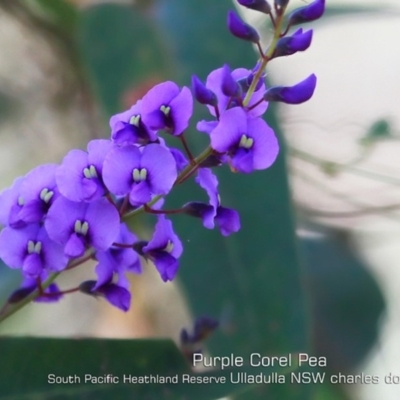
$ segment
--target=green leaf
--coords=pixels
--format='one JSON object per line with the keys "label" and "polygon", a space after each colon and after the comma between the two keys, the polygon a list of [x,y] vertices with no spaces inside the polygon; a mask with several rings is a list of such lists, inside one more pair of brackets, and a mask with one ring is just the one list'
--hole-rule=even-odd
{"label": "green leaf", "polygon": [[[245,390],[249,388],[249,384],[235,384],[230,382],[230,374],[240,372],[254,373],[285,374],[294,368],[280,367],[257,369],[245,367],[240,369],[231,368],[207,373],[193,374],[183,356],[171,340],[52,339],[34,338],[0,338],[0,352],[1,356],[0,371],[0,394],[2,400],[39,400],[55,399],[59,400],[78,399],[92,400],[129,399],[151,400],[156,399],[165,400],[213,400],[227,395],[234,390]],[[172,382],[160,383],[133,383],[132,378],[151,377],[173,377]],[[184,383],[184,377],[203,380],[207,377],[219,378],[219,383]],[[112,382],[106,380],[108,376],[113,376]],[[221,378],[225,378],[227,383],[221,384]],[[64,379],[66,383],[59,383]]]}
{"label": "green leaf", "polygon": [[131,92],[131,97],[141,98],[149,88],[166,76],[170,63],[162,37],[152,19],[142,12],[140,8],[113,4],[103,4],[83,10],[80,21],[79,42],[82,57],[86,65],[96,92],[108,118],[112,114],[124,110],[136,101],[123,101]]}

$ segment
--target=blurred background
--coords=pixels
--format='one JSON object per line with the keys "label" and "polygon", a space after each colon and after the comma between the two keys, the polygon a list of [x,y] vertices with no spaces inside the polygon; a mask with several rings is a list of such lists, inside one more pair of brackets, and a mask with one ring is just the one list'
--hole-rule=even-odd
{"label": "blurred background", "polygon": [[[105,303],[78,294],[67,298],[57,305],[31,305],[0,327],[0,334],[74,336],[129,337],[169,336],[178,341],[180,330],[201,314],[211,315],[221,320],[221,328],[208,346],[213,353],[251,351],[279,354],[300,349],[328,357],[328,373],[379,375],[381,382],[388,373],[400,376],[400,274],[397,267],[400,254],[400,172],[399,154],[400,58],[397,51],[400,28],[400,7],[397,1],[327,0],[326,17],[305,27],[315,29],[311,48],[303,53],[272,61],[267,69],[270,84],[291,86],[314,72],[319,79],[314,98],[304,105],[271,107],[266,120],[280,136],[282,152],[276,166],[250,177],[219,175],[223,202],[241,212],[243,231],[234,238],[222,239],[218,232],[202,232],[197,221],[176,220],[176,227],[186,247],[178,283],[163,284],[150,266],[132,280],[133,306],[127,316]],[[236,6],[229,0],[144,0],[138,1],[50,0],[0,0],[0,189],[10,186],[14,179],[41,163],[59,162],[71,148],[84,148],[89,139],[109,137],[108,117],[129,107],[156,83],[169,79],[188,86],[193,72],[205,79],[210,71],[224,64],[252,69],[257,57],[252,47],[230,36],[225,26],[226,11]],[[322,386],[311,396],[303,392],[299,398],[334,399],[399,399],[400,385],[374,385]],[[18,286],[19,274],[0,265],[0,299],[4,300]],[[258,28],[267,44],[271,37],[271,27],[257,13],[240,9],[244,17]],[[62,276],[61,287],[93,277],[91,266]],[[175,205],[201,194],[190,184],[168,201]],[[151,235],[151,223],[143,218],[134,226],[145,238]],[[192,148],[200,150],[206,143],[194,133],[190,140]],[[290,7],[302,6],[304,1],[291,0]],[[208,117],[200,108],[196,118]],[[249,194],[243,200],[243,189]]]}

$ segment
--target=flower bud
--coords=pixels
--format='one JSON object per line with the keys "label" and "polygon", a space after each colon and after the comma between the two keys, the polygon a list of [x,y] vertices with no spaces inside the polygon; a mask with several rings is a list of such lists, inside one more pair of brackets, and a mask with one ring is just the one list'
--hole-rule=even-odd
{"label": "flower bud", "polygon": [[190,202],[186,204],[182,207],[183,213],[184,213],[190,216],[198,218],[202,218],[204,212],[210,209],[210,207],[208,204],[201,202],[193,201],[195,202]]}
{"label": "flower bud", "polygon": [[240,97],[242,94],[241,87],[232,76],[229,66],[225,64],[223,67],[222,72],[222,85],[221,87],[223,94],[229,97]]}
{"label": "flower bud", "polygon": [[241,39],[255,43],[259,43],[260,39],[258,32],[251,26],[246,23],[236,14],[232,11],[228,11],[228,18],[227,23],[230,31],[233,35]]}
{"label": "flower bud", "polygon": [[245,7],[268,14],[271,12],[271,7],[269,3],[265,0],[237,0],[239,4]]}
{"label": "flower bud", "polygon": [[276,101],[283,102],[289,104],[299,104],[308,101],[312,96],[314,92],[316,85],[317,77],[313,74],[307,78],[299,83],[293,86],[289,87],[272,87],[266,91],[264,95],[264,99],[269,102],[272,101]]}
{"label": "flower bud", "polygon": [[309,30],[303,33],[303,31],[301,28],[295,32],[292,36],[284,37],[278,40],[277,44],[276,49],[273,55],[273,58],[291,55],[299,51],[304,51],[310,46],[312,39],[313,31]]}
{"label": "flower bud", "polygon": [[193,75],[192,78],[192,90],[194,95],[196,99],[199,103],[214,106],[218,105],[217,104],[217,99],[215,94],[205,86],[201,80],[195,75]]}
{"label": "flower bud", "polygon": [[303,7],[299,8],[295,10],[289,15],[288,20],[289,25],[292,26],[311,21],[318,19],[322,16],[325,10],[325,0],[315,0],[315,1]]}

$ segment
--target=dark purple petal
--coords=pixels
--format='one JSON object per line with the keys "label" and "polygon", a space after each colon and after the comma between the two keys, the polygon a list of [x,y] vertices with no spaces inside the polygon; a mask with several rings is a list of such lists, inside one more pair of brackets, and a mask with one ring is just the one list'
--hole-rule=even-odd
{"label": "dark purple petal", "polygon": [[151,192],[152,193],[157,195],[162,194],[167,194],[171,189],[177,178],[177,169],[174,157],[171,154],[167,148],[157,144],[150,144],[144,148],[141,161],[141,167],[147,169],[147,179]]}
{"label": "dark purple petal", "polygon": [[192,115],[193,111],[193,100],[192,95],[188,87],[183,87],[181,91],[169,104],[171,108],[171,117],[173,121],[173,127],[170,133],[176,136],[182,134],[185,129],[189,126],[189,121]]}
{"label": "dark purple petal", "polygon": [[271,11],[271,7],[267,1],[265,0],[238,0],[238,3],[243,6],[247,7],[247,8],[262,12],[268,15]]}
{"label": "dark purple petal", "polygon": [[231,147],[239,141],[242,134],[247,132],[247,119],[245,111],[241,107],[236,107],[226,111],[221,115],[219,123],[215,129],[210,133],[211,141],[211,145],[213,149],[221,153],[228,151]]}
{"label": "dark purple petal", "polygon": [[238,171],[242,173],[249,173],[253,172],[254,168],[253,159],[253,153],[250,149],[250,151],[240,148],[239,148],[232,157],[232,164],[234,168]]}
{"label": "dark purple petal", "polygon": [[283,102],[289,104],[299,104],[308,101],[312,96],[315,90],[317,80],[316,76],[313,74],[307,78],[299,83],[293,86],[289,87],[273,87],[267,90],[264,97],[266,101],[278,101]]}
{"label": "dark purple petal", "polygon": [[187,159],[183,153],[179,150],[175,148],[169,148],[170,153],[171,153],[174,158],[177,170],[178,173],[182,171],[189,163]]}
{"label": "dark purple petal", "polygon": [[128,145],[120,148],[115,148],[109,152],[105,159],[103,169],[103,179],[106,186],[114,195],[125,195],[129,193],[133,184],[132,172],[134,168],[140,168],[141,153],[138,147],[132,145]]}
{"label": "dark purple petal", "polygon": [[323,14],[325,10],[325,0],[315,0],[315,1],[303,7],[299,8],[295,10],[290,14],[288,18],[288,22],[291,26],[303,23],[312,21],[320,18]]}
{"label": "dark purple petal", "polygon": [[208,121],[202,120],[197,123],[196,127],[200,132],[204,132],[208,134],[210,134],[212,130],[214,130],[217,125],[218,125],[218,121]]}
{"label": "dark purple petal", "polygon": [[109,251],[99,251],[95,253],[98,261],[97,267],[96,265],[95,270],[97,277],[97,281],[94,287],[94,291],[95,290],[104,285],[112,281],[113,275],[116,267],[114,259],[112,255]]}
{"label": "dark purple petal", "polygon": [[310,45],[312,40],[313,32],[311,29],[303,33],[302,29],[298,29],[292,36],[286,37],[281,38],[277,43],[276,49],[273,56],[274,58],[282,56],[286,56],[291,55],[299,51],[305,51]]}
{"label": "dark purple petal", "polygon": [[34,254],[29,254],[25,257],[23,262],[22,269],[23,273],[27,276],[34,277],[36,277],[40,275],[42,271],[43,265],[41,258],[39,254],[33,253]]}
{"label": "dark purple petal", "polygon": [[221,232],[223,236],[227,236],[235,232],[239,231],[240,227],[240,221],[239,214],[235,210],[223,207],[219,207],[218,212],[215,218],[216,223],[218,224]]}
{"label": "dark purple petal", "polygon": [[215,175],[210,171],[212,170],[205,168],[201,168],[203,169],[199,169],[197,176],[195,180],[207,193],[209,197],[209,201],[212,206],[216,210],[219,205],[217,186],[218,188],[218,181]]}
{"label": "dark purple petal", "polygon": [[161,277],[164,282],[173,280],[176,274],[179,267],[179,262],[175,257],[168,253],[164,251],[153,251],[151,255],[152,260],[154,263]]}
{"label": "dark purple petal", "polygon": [[48,288],[44,290],[44,293],[49,294],[51,294],[51,296],[39,296],[37,297],[32,301],[36,302],[41,303],[51,303],[56,302],[63,298],[65,296],[62,294],[57,294],[61,291],[60,290],[56,283],[51,283]]}
{"label": "dark purple petal", "polygon": [[239,97],[242,95],[240,86],[237,82],[233,77],[230,70],[229,66],[225,64],[222,69],[222,77],[221,88],[222,92],[225,96],[232,97]]}
{"label": "dark purple petal", "polygon": [[101,287],[97,289],[94,293],[98,293],[104,296],[110,304],[111,304],[125,312],[129,310],[131,301],[131,293],[126,289],[115,284],[111,283]]}
{"label": "dark purple petal", "polygon": [[192,75],[192,89],[194,96],[199,103],[203,104],[207,104],[213,106],[217,105],[217,99],[215,94],[203,84],[203,83],[196,75]]}
{"label": "dark purple petal", "polygon": [[257,32],[253,27],[246,23],[233,11],[228,11],[228,18],[227,23],[230,31],[233,35],[241,39],[255,43],[258,43],[260,40],[259,34]]}

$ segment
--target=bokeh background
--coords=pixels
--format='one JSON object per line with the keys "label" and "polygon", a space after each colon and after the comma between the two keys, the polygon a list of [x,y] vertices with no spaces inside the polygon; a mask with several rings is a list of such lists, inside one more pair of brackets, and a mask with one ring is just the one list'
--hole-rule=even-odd
{"label": "bokeh background", "polygon": [[[198,221],[176,218],[176,227],[186,247],[178,282],[163,284],[150,265],[141,276],[132,279],[133,309],[126,315],[100,301],[77,294],[56,305],[31,305],[0,327],[0,334],[49,336],[146,337],[171,337],[178,343],[180,329],[204,313],[219,319],[222,325],[207,346],[213,354],[256,352],[275,355],[302,349],[328,357],[328,373],[354,374],[363,372],[383,378],[390,373],[400,376],[399,311],[400,202],[399,125],[400,91],[398,41],[400,30],[400,7],[396,1],[355,1],[328,0],[326,17],[310,25],[315,30],[312,47],[304,53],[270,62],[267,78],[272,85],[291,85],[314,73],[318,76],[318,87],[311,101],[300,106],[271,106],[266,118],[280,136],[282,151],[278,161],[271,169],[247,177],[219,171],[222,200],[228,206],[237,208],[242,217],[242,232],[226,240],[217,232],[204,232]],[[0,0],[0,183],[2,189],[40,163],[59,162],[70,148],[84,148],[89,139],[109,136],[108,119],[113,113],[126,109],[156,83],[169,79],[188,86],[193,72],[204,79],[210,71],[226,63],[234,67],[253,67],[257,55],[252,47],[230,36],[225,24],[227,10],[236,6],[229,0],[152,0],[133,1]],[[399,399],[400,385],[375,385],[321,386],[316,389],[275,388],[242,398],[269,398],[364,399]],[[5,299],[18,284],[19,274],[0,266],[0,298]],[[171,207],[203,194],[190,183],[168,200]],[[91,265],[62,277],[60,284],[66,286],[94,276]],[[261,31],[266,44],[272,35],[269,25],[256,13],[239,11]],[[151,235],[152,220],[142,218],[134,226],[145,238]],[[190,137],[191,146],[199,152],[205,145],[205,138],[193,132]],[[291,0],[291,7],[304,5],[303,1]],[[208,116],[199,106],[197,119]]]}

